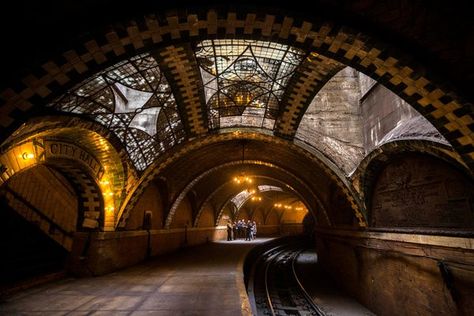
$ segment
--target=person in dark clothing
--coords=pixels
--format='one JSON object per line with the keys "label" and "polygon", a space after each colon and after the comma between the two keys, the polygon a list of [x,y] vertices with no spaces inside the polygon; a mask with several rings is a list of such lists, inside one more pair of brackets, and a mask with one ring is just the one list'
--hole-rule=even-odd
{"label": "person in dark clothing", "polygon": [[238,226],[236,222],[232,223],[232,229],[233,227],[232,234],[232,240],[236,240],[238,236]]}
{"label": "person in dark clothing", "polygon": [[251,241],[252,235],[252,224],[250,220],[247,222],[246,229],[246,238],[245,240]]}
{"label": "person in dark clothing", "polygon": [[257,228],[256,223],[257,222],[253,221],[252,226],[252,239],[256,239]]}
{"label": "person in dark clothing", "polygon": [[227,225],[227,241],[232,241],[232,230],[233,230],[231,222],[228,222]]}

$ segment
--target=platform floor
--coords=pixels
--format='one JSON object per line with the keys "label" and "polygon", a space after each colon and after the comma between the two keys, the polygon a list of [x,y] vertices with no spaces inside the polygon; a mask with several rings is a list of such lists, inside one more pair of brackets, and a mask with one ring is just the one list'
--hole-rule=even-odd
{"label": "platform floor", "polygon": [[0,315],[172,315],[251,315],[250,308],[245,290],[241,265],[246,254],[253,246],[268,240],[260,238],[254,241],[223,241],[185,249],[172,254],[156,258],[128,269],[103,276],[77,279],[69,278],[43,285],[3,298],[0,302]]}

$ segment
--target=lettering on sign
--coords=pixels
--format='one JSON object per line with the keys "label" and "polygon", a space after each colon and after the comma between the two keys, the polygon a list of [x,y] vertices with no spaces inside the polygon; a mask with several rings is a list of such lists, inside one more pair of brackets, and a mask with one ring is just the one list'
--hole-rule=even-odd
{"label": "lettering on sign", "polygon": [[79,161],[90,169],[95,176],[99,179],[101,178],[104,172],[104,168],[96,158],[91,154],[85,150],[78,146],[73,144],[64,142],[47,140],[45,143],[45,152],[46,158],[66,158],[73,159]]}

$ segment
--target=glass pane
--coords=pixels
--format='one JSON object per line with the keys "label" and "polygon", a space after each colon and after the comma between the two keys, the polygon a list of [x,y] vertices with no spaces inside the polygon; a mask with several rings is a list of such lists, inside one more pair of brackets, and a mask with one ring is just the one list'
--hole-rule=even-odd
{"label": "glass pane", "polygon": [[159,69],[155,60],[148,54],[144,54],[119,63],[105,70],[86,80],[49,105],[60,111],[82,114],[93,119],[113,131],[122,142],[137,170],[143,170],[147,167],[162,153],[185,139],[185,133],[177,110],[177,106],[169,85]]}
{"label": "glass pane", "polygon": [[201,70],[209,116],[209,128],[214,129],[222,127],[246,126],[273,129],[273,121],[276,117],[284,90],[289,79],[298,65],[304,59],[304,51],[285,45],[269,42],[249,40],[225,39],[221,40],[206,40],[199,43],[195,53]]}

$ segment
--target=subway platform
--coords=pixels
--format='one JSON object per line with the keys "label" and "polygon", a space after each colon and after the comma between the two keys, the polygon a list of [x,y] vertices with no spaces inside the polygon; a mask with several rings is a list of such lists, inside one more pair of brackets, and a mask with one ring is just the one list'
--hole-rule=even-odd
{"label": "subway platform", "polygon": [[29,289],[3,298],[0,302],[0,315],[251,315],[243,278],[242,266],[246,253],[256,245],[269,240],[260,238],[251,242],[241,240],[216,242],[201,246],[184,249],[178,252],[155,258],[136,266],[103,276],[86,278],[68,278]]}

